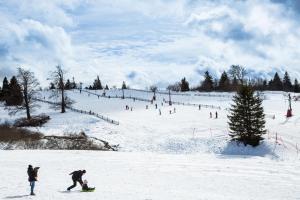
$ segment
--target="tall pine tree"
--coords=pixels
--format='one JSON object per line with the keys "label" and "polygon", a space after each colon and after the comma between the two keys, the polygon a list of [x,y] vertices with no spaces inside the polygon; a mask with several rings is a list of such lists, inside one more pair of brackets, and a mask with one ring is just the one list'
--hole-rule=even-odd
{"label": "tall pine tree", "polygon": [[17,106],[22,104],[23,100],[23,95],[22,93],[20,84],[18,82],[16,77],[14,75],[11,79],[8,88],[9,86],[9,94],[6,98],[6,105],[9,106]]}
{"label": "tall pine tree", "polygon": [[273,79],[269,82],[270,91],[271,90],[273,90],[282,91],[283,87],[283,85],[282,81],[277,72],[276,72]]}
{"label": "tall pine tree", "polygon": [[101,82],[99,78],[99,77],[98,75],[93,84],[93,89],[96,90],[102,90],[103,88]]}
{"label": "tall pine tree", "polygon": [[190,90],[189,85],[188,81],[187,83],[185,76],[181,81],[180,86],[180,90],[183,92],[189,91]]}
{"label": "tall pine tree", "polygon": [[226,72],[224,71],[221,76],[219,83],[218,89],[222,91],[228,91],[230,87],[230,81],[228,76]]}
{"label": "tall pine tree", "polygon": [[288,73],[289,72],[285,72],[283,80],[283,87],[284,91],[288,91],[286,92],[292,91],[293,88],[290,77]]}
{"label": "tall pine tree", "polygon": [[265,118],[264,111],[262,105],[262,101],[258,95],[254,95],[254,89],[250,86],[245,85],[240,87],[237,94],[233,99],[234,104],[230,107],[230,114],[228,115],[229,123],[228,121],[230,131],[230,135],[233,141],[241,142],[245,145],[257,146],[262,139],[263,141],[262,135],[266,133],[265,126]]}
{"label": "tall pine tree", "polygon": [[3,80],[2,90],[0,98],[1,101],[6,101],[6,99],[9,95],[9,84],[6,76]]}
{"label": "tall pine tree", "polygon": [[121,89],[127,89],[127,87],[125,81],[123,81]]}
{"label": "tall pine tree", "polygon": [[201,90],[206,91],[212,91],[214,86],[213,78],[212,77],[209,73],[210,72],[206,71],[204,76],[204,80],[201,85]]}

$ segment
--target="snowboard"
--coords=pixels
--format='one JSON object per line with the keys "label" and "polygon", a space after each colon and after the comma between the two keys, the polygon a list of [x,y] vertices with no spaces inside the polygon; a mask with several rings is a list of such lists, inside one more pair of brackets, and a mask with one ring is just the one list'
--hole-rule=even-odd
{"label": "snowboard", "polygon": [[87,190],[81,190],[81,192],[94,192],[95,190],[95,188],[91,188]]}

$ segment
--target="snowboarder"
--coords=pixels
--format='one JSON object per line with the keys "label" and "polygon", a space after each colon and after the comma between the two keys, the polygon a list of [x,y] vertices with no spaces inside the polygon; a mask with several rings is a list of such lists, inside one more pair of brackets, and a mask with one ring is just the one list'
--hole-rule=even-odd
{"label": "snowboarder", "polygon": [[82,191],[85,192],[91,192],[95,190],[95,187],[91,188],[92,187],[88,187],[87,183],[88,185],[88,181],[86,180],[84,180],[82,186]]}
{"label": "snowboarder", "polygon": [[70,175],[72,175],[73,185],[67,188],[68,192],[69,191],[73,188],[76,187],[76,183],[79,182],[82,187],[83,184],[82,177],[86,172],[86,170],[77,170],[79,171],[75,171],[69,174]]}
{"label": "snowboarder", "polygon": [[33,169],[32,165],[29,165],[27,171],[28,176],[28,180],[30,183],[31,191],[30,195],[35,195],[34,191],[35,185],[36,180],[37,182],[37,175],[39,167],[36,167]]}

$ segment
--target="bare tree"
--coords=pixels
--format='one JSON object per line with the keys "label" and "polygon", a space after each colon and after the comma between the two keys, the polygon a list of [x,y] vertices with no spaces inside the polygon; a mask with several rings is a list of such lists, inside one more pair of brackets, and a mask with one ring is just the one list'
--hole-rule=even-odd
{"label": "bare tree", "polygon": [[235,79],[239,80],[240,84],[242,84],[243,86],[245,78],[247,74],[247,73],[246,69],[242,66],[238,65],[232,65],[229,70],[229,73],[233,79]]}
{"label": "bare tree", "polygon": [[56,99],[60,98],[60,100],[58,102],[57,106],[53,106],[56,108],[60,107],[61,111],[61,113],[65,113],[66,111],[66,107],[71,105],[74,103],[67,95],[65,91],[65,75],[67,72],[60,67],[62,66],[56,66],[56,70],[51,72],[50,78],[56,87],[56,90],[53,90],[53,94],[51,96],[52,98],[56,98]]}
{"label": "bare tree", "polygon": [[26,70],[22,68],[18,68],[18,73],[17,77],[19,84],[20,84],[23,97],[24,100],[21,105],[7,108],[10,112],[9,113],[13,115],[20,111],[26,110],[26,115],[28,120],[32,119],[31,118],[31,113],[34,109],[35,108],[40,106],[36,104],[38,96],[38,89],[39,83],[37,79],[35,78],[34,73],[28,70]]}

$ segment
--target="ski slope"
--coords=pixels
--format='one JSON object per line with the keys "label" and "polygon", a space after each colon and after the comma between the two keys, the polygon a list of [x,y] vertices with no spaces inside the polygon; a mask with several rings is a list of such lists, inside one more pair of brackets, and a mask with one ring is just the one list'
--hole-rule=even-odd
{"label": "ski slope", "polygon": [[[82,131],[89,135],[103,139],[112,144],[120,144],[120,152],[60,151],[0,151],[0,171],[6,172],[8,177],[14,177],[7,183],[0,183],[0,197],[8,199],[17,198],[32,199],[27,196],[28,186],[26,179],[26,168],[29,163],[41,166],[40,181],[37,187],[38,199],[188,199],[300,199],[300,102],[292,102],[294,117],[286,119],[285,115],[288,105],[287,98],[281,92],[265,92],[263,105],[266,115],[266,127],[268,131],[262,144],[257,148],[238,146],[229,142],[227,119],[228,109],[231,103],[232,93],[185,93],[185,95],[171,95],[172,101],[205,105],[212,105],[221,109],[210,108],[182,105],[169,105],[163,101],[169,98],[167,94],[157,94],[157,100],[152,103],[130,99],[106,98],[75,90],[68,91],[68,95],[75,101],[74,108],[97,113],[119,121],[121,125],[113,125],[93,116],[69,111],[63,114],[49,108],[48,104],[40,103],[41,107],[36,113],[47,113],[52,119],[42,127],[29,129],[40,131],[47,135],[60,135]],[[77,191],[68,194],[63,192],[70,183],[70,178],[67,174],[74,170],[87,168],[87,178],[91,186],[95,186],[97,190],[93,193],[83,194]],[[125,97],[136,97],[151,100],[153,93],[131,90],[124,90]],[[0,110],[1,122],[13,120],[23,115],[9,116],[1,105]],[[106,90],[106,96],[122,96],[122,90]],[[41,95],[42,99],[48,100],[49,91],[43,91]],[[104,91],[91,91],[95,93],[101,95]],[[218,112],[218,119],[215,118],[215,112]],[[131,109],[125,110],[126,104]],[[213,117],[210,119],[210,111]]]}

